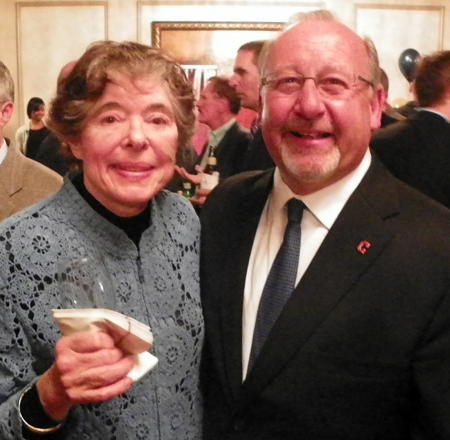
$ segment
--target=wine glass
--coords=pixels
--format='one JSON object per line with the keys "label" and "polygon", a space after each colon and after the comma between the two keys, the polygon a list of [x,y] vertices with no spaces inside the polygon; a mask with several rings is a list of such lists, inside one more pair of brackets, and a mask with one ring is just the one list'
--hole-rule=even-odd
{"label": "wine glass", "polygon": [[97,255],[90,255],[68,261],[61,262],[58,266],[58,277],[59,289],[62,306],[67,309],[82,309],[99,308],[115,310],[115,295],[109,273],[101,256]]}

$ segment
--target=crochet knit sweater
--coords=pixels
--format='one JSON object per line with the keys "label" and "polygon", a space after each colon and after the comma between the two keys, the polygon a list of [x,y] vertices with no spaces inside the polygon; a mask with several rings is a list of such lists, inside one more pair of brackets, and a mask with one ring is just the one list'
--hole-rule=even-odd
{"label": "crochet knit sweater", "polygon": [[22,428],[17,408],[18,399],[24,388],[45,372],[53,364],[55,343],[62,336],[52,316],[52,309],[61,308],[58,292],[57,274],[58,262],[100,252],[110,272],[115,290],[117,310],[150,326],[154,336],[154,346],[151,351],[159,360],[158,366],[138,382],[125,394],[107,402],[74,406],[60,431],[41,437],[46,439],[83,440],[196,440],[201,438],[201,400],[198,388],[199,359],[203,340],[203,324],[199,296],[199,222],[191,206],[179,196],[162,190],[151,202],[151,226],[143,232],[138,249],[122,230],[116,227],[94,211],[79,194],[68,179],[58,193],[0,224],[0,436],[2,440],[22,439]]}

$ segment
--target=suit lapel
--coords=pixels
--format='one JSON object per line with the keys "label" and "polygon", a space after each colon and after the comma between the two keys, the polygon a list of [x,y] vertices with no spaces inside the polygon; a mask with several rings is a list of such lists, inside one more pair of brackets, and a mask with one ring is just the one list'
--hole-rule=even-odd
{"label": "suit lapel", "polygon": [[[258,392],[266,386],[301,348],[342,299],[350,293],[352,286],[373,263],[395,234],[386,225],[384,219],[398,212],[398,201],[392,189],[394,182],[375,160],[369,172],[349,200],[334,224],[281,314],[260,355],[244,384],[244,394],[251,395]],[[357,249],[362,242],[367,242],[369,247],[361,251]]]}
{"label": "suit lapel", "polygon": [[242,327],[243,297],[248,263],[254,238],[261,214],[273,184],[273,172],[268,172],[262,179],[258,180],[257,184],[244,194],[237,209],[240,214],[238,222],[233,229],[229,231],[229,245],[224,261],[226,262],[222,273],[227,275],[222,278],[220,311],[222,342],[222,347],[227,379],[231,387],[233,396],[237,400],[242,383]]}
{"label": "suit lapel", "polygon": [[5,190],[1,181],[0,184],[0,222],[11,216],[13,212],[14,206],[9,197],[5,192]]}

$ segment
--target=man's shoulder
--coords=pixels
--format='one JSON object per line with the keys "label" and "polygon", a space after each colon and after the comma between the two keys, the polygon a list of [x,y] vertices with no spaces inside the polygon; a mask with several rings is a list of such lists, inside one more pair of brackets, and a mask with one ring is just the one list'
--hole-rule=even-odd
{"label": "man's shoulder", "polygon": [[28,158],[24,158],[26,162],[26,169],[25,178],[27,182],[32,181],[39,179],[40,184],[48,188],[53,188],[59,189],[63,182],[63,178],[59,174],[42,164]]}
{"label": "man's shoulder", "polygon": [[252,138],[250,130],[240,125],[236,120],[230,127],[227,132],[230,135],[236,136],[248,139],[250,141]]}
{"label": "man's shoulder", "polygon": [[47,167],[37,162],[26,157],[18,150],[16,146],[12,145],[8,148],[8,152],[0,168],[1,176],[1,180],[11,182],[8,187],[26,187],[29,192],[35,192],[40,194],[45,193],[51,194],[57,191],[61,187],[63,180],[61,176]]}
{"label": "man's shoulder", "polygon": [[372,146],[380,142],[398,138],[403,136],[407,133],[413,130],[415,122],[411,119],[407,119],[402,121],[398,121],[394,123],[384,127],[374,132],[372,136],[371,145]]}
{"label": "man's shoulder", "polygon": [[247,209],[250,205],[257,204],[259,199],[266,199],[273,185],[273,170],[265,171],[251,171],[238,174],[225,179],[217,186],[209,196],[202,212],[202,219],[204,215],[226,215],[227,212],[238,209]]}
{"label": "man's shoulder", "polygon": [[273,174],[274,170],[267,170],[263,171],[249,171],[237,174],[226,179],[213,191],[222,193],[220,194],[230,193],[241,192],[245,190],[250,192],[259,186],[264,183],[268,184],[273,182]]}
{"label": "man's shoulder", "polygon": [[420,132],[428,132],[430,129],[434,131],[427,134],[432,135],[440,132],[442,128],[450,128],[450,124],[448,124],[442,116],[430,111],[415,111],[413,116],[405,120],[397,122],[374,132],[372,138],[372,144],[378,144],[376,143],[394,139],[400,139],[407,135],[414,135]]}
{"label": "man's shoulder", "polygon": [[408,226],[404,232],[409,234],[413,228],[427,228],[439,225],[450,232],[450,209],[402,181],[393,175],[386,168],[377,158],[374,158],[374,163],[366,178],[361,183],[357,190],[363,194],[366,201],[384,218],[389,219],[395,219],[401,223],[406,223]]}

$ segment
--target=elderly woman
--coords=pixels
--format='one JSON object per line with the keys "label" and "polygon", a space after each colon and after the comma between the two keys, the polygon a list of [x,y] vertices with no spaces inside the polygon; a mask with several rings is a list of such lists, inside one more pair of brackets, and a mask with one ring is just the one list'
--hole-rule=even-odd
{"label": "elderly woman", "polygon": [[[0,225],[0,439],[146,440],[155,439],[200,439],[201,404],[198,388],[198,366],[203,337],[203,324],[199,300],[198,255],[199,225],[192,207],[181,197],[163,190],[172,176],[178,145],[186,145],[194,126],[194,96],[181,67],[162,51],[135,43],[98,42],[92,45],[79,60],[52,103],[49,126],[83,163],[85,171],[70,173],[60,192]],[[85,332],[62,337],[52,316],[52,309],[61,308],[57,279],[58,262],[101,253],[112,277],[118,311],[149,325],[154,335],[153,353],[159,360],[159,365],[135,384],[127,375],[134,366],[134,360],[115,347],[113,339],[105,332]]]}

